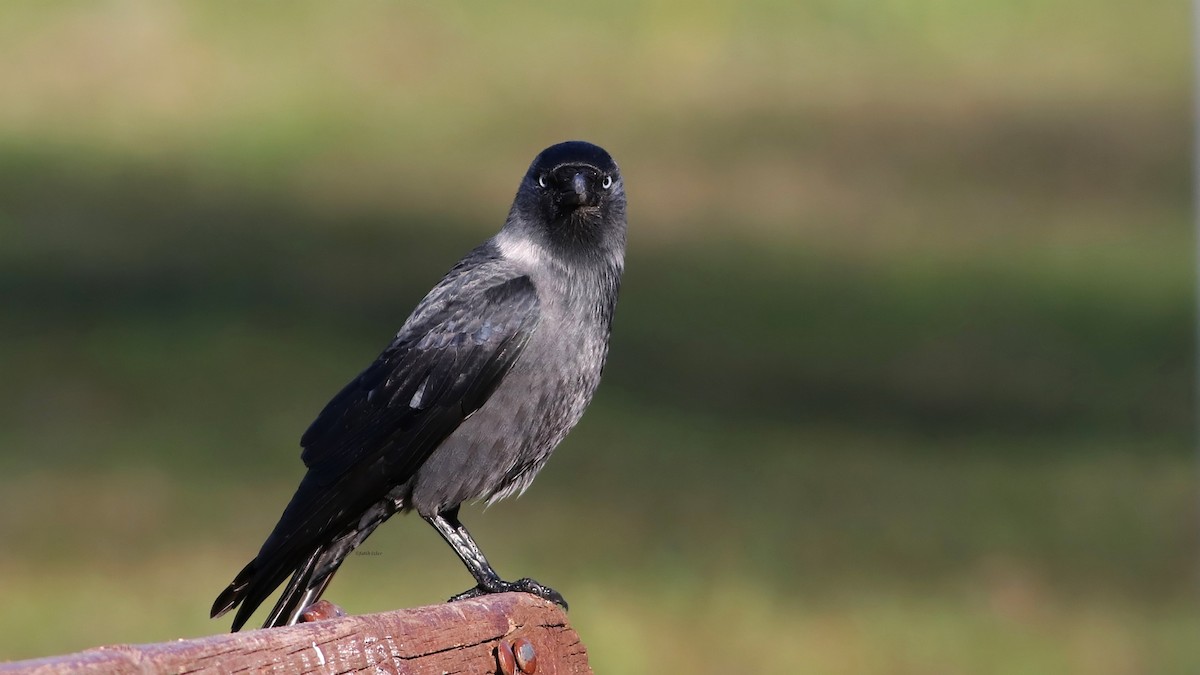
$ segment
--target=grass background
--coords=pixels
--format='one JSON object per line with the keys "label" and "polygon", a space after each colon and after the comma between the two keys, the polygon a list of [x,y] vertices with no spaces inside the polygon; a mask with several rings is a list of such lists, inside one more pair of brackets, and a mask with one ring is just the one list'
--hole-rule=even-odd
{"label": "grass background", "polygon": [[[520,175],[538,149],[565,138],[588,138],[612,150],[627,177],[631,218],[629,263],[606,380],[592,409],[525,497],[463,516],[503,575],[532,575],[563,591],[598,672],[1029,673],[1188,673],[1200,671],[1194,439],[1189,9],[1185,3],[985,2],[614,2],[551,8],[538,3],[433,5],[297,2],[281,6],[131,1],[8,3],[0,11],[0,511],[0,658],[26,658],[117,642],[149,642],[221,632],[228,624],[206,619],[209,602],[259,546],[301,475],[296,439],[327,398],[374,357],[416,301],[460,254],[499,228]],[[346,564],[328,596],[356,613],[436,602],[470,584],[462,565],[423,522],[395,518]]]}

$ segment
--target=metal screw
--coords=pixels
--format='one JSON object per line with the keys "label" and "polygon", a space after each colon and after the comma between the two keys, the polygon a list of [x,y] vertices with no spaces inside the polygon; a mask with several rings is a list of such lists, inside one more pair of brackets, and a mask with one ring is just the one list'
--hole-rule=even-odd
{"label": "metal screw", "polygon": [[304,609],[300,617],[301,622],[306,623],[336,618],[344,617],[348,615],[341,607],[326,600],[320,600]]}
{"label": "metal screw", "polygon": [[496,648],[496,655],[500,670],[503,675],[515,675],[516,671],[516,662],[512,645],[506,640],[501,640]]}
{"label": "metal screw", "polygon": [[523,673],[533,675],[537,670],[537,656],[536,651],[531,641],[523,637],[516,640],[513,646],[513,649],[517,664]]}

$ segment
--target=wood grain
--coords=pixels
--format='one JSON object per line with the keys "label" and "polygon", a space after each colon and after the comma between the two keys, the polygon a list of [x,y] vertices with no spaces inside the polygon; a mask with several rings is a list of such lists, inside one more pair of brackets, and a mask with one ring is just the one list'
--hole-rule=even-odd
{"label": "wood grain", "polygon": [[457,602],[369,615],[343,617],[286,627],[229,634],[157,644],[104,646],[69,655],[0,664],[0,674],[121,673],[302,673],[338,674],[347,673],[500,673],[496,651],[502,640],[510,645],[521,637],[530,641],[536,651],[537,675],[570,675],[591,673],[585,648],[558,606],[524,593],[506,593]]}

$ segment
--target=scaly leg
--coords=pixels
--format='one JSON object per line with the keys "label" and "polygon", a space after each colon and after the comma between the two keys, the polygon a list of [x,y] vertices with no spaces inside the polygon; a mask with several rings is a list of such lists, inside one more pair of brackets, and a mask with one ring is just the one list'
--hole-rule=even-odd
{"label": "scaly leg", "polygon": [[454,601],[477,597],[485,594],[517,591],[529,593],[559,605],[566,609],[568,605],[560,593],[529,578],[523,578],[513,582],[503,581],[494,570],[468,532],[458,519],[458,506],[431,517],[425,518],[439,533],[455,551],[477,582],[475,587],[452,597],[449,601]]}

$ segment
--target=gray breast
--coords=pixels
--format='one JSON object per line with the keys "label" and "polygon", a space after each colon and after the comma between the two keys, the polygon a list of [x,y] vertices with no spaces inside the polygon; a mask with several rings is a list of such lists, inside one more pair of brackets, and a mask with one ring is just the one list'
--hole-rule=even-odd
{"label": "gray breast", "polygon": [[492,502],[526,489],[554,449],[578,422],[596,390],[607,351],[609,321],[593,312],[572,313],[572,309],[550,306],[519,360],[487,402],[452,433],[421,468],[412,485],[410,505],[424,515],[431,515],[464,502],[481,499]]}

